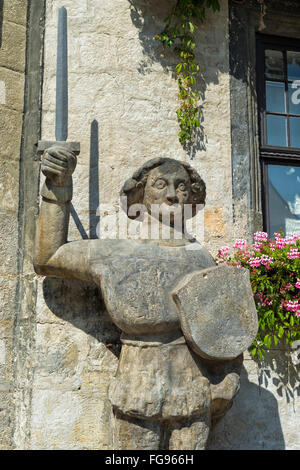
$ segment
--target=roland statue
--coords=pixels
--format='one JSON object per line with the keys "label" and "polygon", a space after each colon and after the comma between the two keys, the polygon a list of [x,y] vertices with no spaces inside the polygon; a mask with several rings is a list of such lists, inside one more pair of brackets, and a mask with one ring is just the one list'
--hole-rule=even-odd
{"label": "roland statue", "polygon": [[[205,450],[211,428],[226,414],[239,390],[243,353],[251,344],[257,333],[257,316],[247,269],[224,266],[217,266],[208,250],[186,233],[185,222],[187,215],[184,208],[189,208],[188,217],[193,217],[205,201],[206,194],[205,185],[198,173],[188,164],[171,158],[156,158],[147,162],[126,181],[121,191],[124,208],[131,219],[143,220],[145,237],[138,239],[99,239],[68,242],[68,229],[72,191],[72,175],[76,166],[76,156],[69,148],[53,146],[43,153],[41,168],[46,178],[41,193],[42,198],[37,227],[34,267],[39,275],[93,281],[101,290],[107,310],[112,320],[121,331],[122,348],[117,372],[108,392],[114,415],[112,448],[116,450]],[[167,219],[169,226],[169,239],[163,236]],[[151,231],[155,226],[158,237],[151,239]],[[158,213],[153,207],[161,209]]]}

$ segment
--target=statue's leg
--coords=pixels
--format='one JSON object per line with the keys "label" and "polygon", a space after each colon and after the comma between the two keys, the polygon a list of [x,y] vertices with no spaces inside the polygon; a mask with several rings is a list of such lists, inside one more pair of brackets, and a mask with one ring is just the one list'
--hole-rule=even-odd
{"label": "statue's leg", "polygon": [[151,421],[139,419],[135,419],[116,413],[114,417],[114,426],[113,435],[114,433],[113,446],[113,450],[157,450],[160,448],[161,432],[161,424],[157,421]]}
{"label": "statue's leg", "polygon": [[186,421],[187,420],[181,421],[173,422],[169,424],[169,450],[205,450],[207,441],[209,434],[210,429],[211,421],[210,413],[205,413],[199,417]]}

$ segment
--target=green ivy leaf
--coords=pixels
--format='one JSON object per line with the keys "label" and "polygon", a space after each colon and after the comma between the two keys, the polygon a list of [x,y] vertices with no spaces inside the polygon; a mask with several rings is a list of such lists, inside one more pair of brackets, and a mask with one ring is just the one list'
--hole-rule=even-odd
{"label": "green ivy leaf", "polygon": [[261,349],[257,349],[259,350],[257,351],[259,359],[261,360],[263,356],[262,351]]}
{"label": "green ivy leaf", "polygon": [[191,33],[193,33],[195,29],[194,24],[191,22],[189,22],[189,28]]}
{"label": "green ivy leaf", "polygon": [[[178,134],[179,139],[182,144],[186,144],[192,140],[196,128],[200,127],[200,123],[198,118],[199,112],[197,104],[199,97],[199,93],[197,90],[196,75],[201,71],[199,65],[195,63],[195,55],[193,52],[196,46],[194,35],[197,28],[205,19],[206,8],[216,11],[220,10],[219,0],[177,0],[174,4],[169,15],[165,21],[165,29],[159,34],[155,35],[155,39],[158,40],[165,46],[173,47],[175,53],[179,55],[181,63],[177,65],[175,69],[178,77],[180,108],[176,112],[180,130]],[[181,76],[185,73],[185,77]]]}

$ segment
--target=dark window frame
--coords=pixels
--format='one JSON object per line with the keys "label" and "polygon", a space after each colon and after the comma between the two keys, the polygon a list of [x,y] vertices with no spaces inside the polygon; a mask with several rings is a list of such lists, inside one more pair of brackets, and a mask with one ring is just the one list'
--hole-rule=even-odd
{"label": "dark window frame", "polygon": [[[262,189],[261,193],[262,197],[263,225],[264,230],[270,234],[269,204],[268,183],[268,165],[272,164],[286,166],[300,166],[300,148],[273,146],[267,144],[266,115],[267,115],[266,108],[265,83],[267,81],[265,77],[265,49],[271,49],[285,51],[287,50],[300,51],[300,40],[283,37],[273,36],[256,33],[256,70],[257,92],[259,131],[259,147],[261,167]],[[288,144],[290,138],[288,129]]]}

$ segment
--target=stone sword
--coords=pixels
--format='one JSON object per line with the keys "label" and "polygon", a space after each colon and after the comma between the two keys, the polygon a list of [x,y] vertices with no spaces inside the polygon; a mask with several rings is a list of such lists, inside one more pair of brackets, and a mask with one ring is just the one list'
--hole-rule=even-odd
{"label": "stone sword", "polygon": [[57,54],[56,83],[56,109],[55,132],[56,141],[42,140],[38,142],[37,151],[39,155],[42,155],[46,149],[54,146],[58,147],[62,147],[72,151],[75,155],[79,155],[80,151],[80,142],[67,142],[68,132],[68,48],[67,25],[67,11],[65,7],[60,7],[58,14]]}

